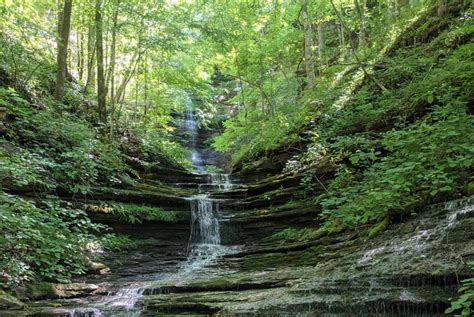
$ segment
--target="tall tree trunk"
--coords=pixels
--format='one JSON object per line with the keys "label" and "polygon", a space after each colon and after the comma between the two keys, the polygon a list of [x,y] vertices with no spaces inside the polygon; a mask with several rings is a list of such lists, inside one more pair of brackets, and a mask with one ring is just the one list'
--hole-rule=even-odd
{"label": "tall tree trunk", "polygon": [[84,36],[82,32],[78,31],[77,34],[77,60],[78,78],[80,82],[82,82],[84,73]]}
{"label": "tall tree trunk", "polygon": [[444,17],[446,15],[447,9],[447,0],[437,0],[437,12],[440,17]]}
{"label": "tall tree trunk", "polygon": [[[363,72],[366,77],[367,77],[375,83],[382,91],[387,92],[388,92],[388,89],[379,81],[373,76],[367,72],[365,65],[358,56],[356,49],[353,44],[351,40],[349,40],[349,42],[353,55]],[[330,0],[330,3],[341,25],[345,28],[346,28],[343,18],[341,14],[337,9],[334,3],[334,0]]]}
{"label": "tall tree trunk", "polygon": [[88,26],[87,50],[87,75],[85,87],[85,92],[90,92],[95,86],[95,63],[96,41],[95,34],[96,34],[94,22],[91,20]]}
{"label": "tall tree trunk", "polygon": [[308,82],[308,88],[311,89],[314,87],[315,83],[314,61],[312,49],[313,43],[312,45],[313,34],[311,24],[309,20],[307,0],[302,0],[302,9],[304,32],[304,52],[305,66],[306,74]]}
{"label": "tall tree trunk", "polygon": [[62,11],[59,15],[58,24],[59,31],[57,45],[57,74],[55,92],[55,99],[61,102],[63,101],[64,93],[64,86],[67,70],[67,57],[69,37],[72,6],[72,0],[64,0],[64,7]]}
{"label": "tall tree trunk", "polygon": [[144,122],[145,124],[147,120],[148,102],[148,58],[146,54],[145,53],[144,64],[144,108]]}
{"label": "tall tree trunk", "polygon": [[399,0],[389,0],[388,7],[387,5],[388,11],[388,16],[391,21],[393,21],[397,19],[399,17],[400,13],[400,9]]}
{"label": "tall tree trunk", "polygon": [[324,23],[319,23],[317,27],[318,43],[318,58],[321,64],[323,63],[323,59],[324,43]]}
{"label": "tall tree trunk", "polygon": [[360,0],[360,4],[358,0],[354,0],[354,5],[360,20],[359,35],[359,47],[364,47],[366,44],[366,38],[365,21],[365,17],[366,1],[364,0]]}
{"label": "tall tree trunk", "polygon": [[126,87],[131,78],[135,72],[135,71],[143,53],[145,53],[140,51],[141,41],[140,39],[139,41],[136,50],[128,68],[127,69],[122,80],[121,84],[119,85],[116,93],[114,102],[117,103],[120,101],[125,92]]}
{"label": "tall tree trunk", "polygon": [[115,71],[116,47],[117,25],[118,15],[120,0],[117,0],[115,3],[113,14],[112,28],[111,51],[110,59],[107,72],[106,85],[106,90],[110,92],[110,100],[113,107],[114,99],[114,93]]}
{"label": "tall tree trunk", "polygon": [[105,84],[104,67],[103,44],[103,40],[102,36],[103,26],[102,14],[103,0],[96,0],[95,16],[96,32],[96,42],[97,64],[97,87],[98,105],[98,109],[99,119],[101,123],[105,125],[107,121],[106,104],[106,95]]}

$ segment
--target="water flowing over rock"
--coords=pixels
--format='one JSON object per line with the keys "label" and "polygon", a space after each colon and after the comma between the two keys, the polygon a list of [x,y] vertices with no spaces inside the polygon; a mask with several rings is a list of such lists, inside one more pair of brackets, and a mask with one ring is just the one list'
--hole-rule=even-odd
{"label": "water flowing over rock", "polygon": [[[442,316],[449,302],[448,298],[456,296],[458,281],[467,276],[465,264],[474,255],[474,245],[466,242],[474,241],[474,198],[464,198],[417,210],[417,215],[392,225],[368,240],[369,227],[362,227],[355,231],[343,231],[335,235],[321,235],[311,240],[287,243],[272,239],[271,235],[281,229],[291,227],[301,228],[314,221],[315,213],[314,206],[301,205],[297,201],[285,206],[293,192],[299,190],[300,180],[296,178],[267,178],[255,181],[255,175],[249,175],[247,180],[242,173],[238,180],[232,175],[215,173],[205,174],[206,164],[200,157],[200,149],[196,141],[199,131],[193,115],[191,98],[186,103],[186,118],[185,122],[193,167],[197,172],[183,182],[176,180],[177,186],[187,189],[190,194],[181,198],[188,209],[188,219],[176,224],[143,223],[130,233],[141,241],[138,249],[127,251],[123,256],[109,259],[112,274],[87,277],[97,286],[90,295],[33,302],[29,312],[19,310],[5,316],[26,316],[33,314],[44,316],[129,316],[182,315],[206,316],[210,315],[229,316],[329,316],[333,317],[366,316],[394,317],[409,316]],[[276,200],[266,199],[269,192],[275,193]]]}

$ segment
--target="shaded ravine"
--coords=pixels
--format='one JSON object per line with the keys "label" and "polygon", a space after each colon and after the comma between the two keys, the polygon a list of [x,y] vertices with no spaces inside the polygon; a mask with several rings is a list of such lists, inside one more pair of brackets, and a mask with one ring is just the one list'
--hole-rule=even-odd
{"label": "shaded ravine", "polygon": [[[219,206],[225,199],[210,198],[215,193],[222,194],[236,186],[228,174],[205,173],[206,167],[197,143],[198,130],[196,121],[194,117],[192,100],[188,97],[185,101],[186,110],[183,126],[188,137],[189,159],[192,163],[192,168],[197,171],[198,178],[193,182],[184,184],[176,183],[175,186],[195,189],[196,194],[183,198],[189,203],[190,213],[190,232],[187,246],[177,246],[182,248],[181,262],[172,261],[167,265],[156,264],[157,272],[150,272],[129,276],[125,275],[109,282],[107,277],[99,277],[92,281],[100,286],[93,285],[99,289],[95,294],[82,298],[76,298],[60,300],[39,301],[31,304],[33,315],[50,316],[141,316],[147,309],[145,304],[140,302],[145,293],[157,293],[168,292],[170,288],[183,283],[187,283],[199,277],[211,278],[231,273],[228,269],[222,269],[216,262],[223,256],[236,251],[236,247],[221,245],[221,231],[219,221]],[[137,256],[142,256],[139,251]],[[106,290],[101,292],[102,287]]]}
{"label": "shaded ravine", "polygon": [[[174,185],[189,189],[193,194],[183,198],[189,206],[189,224],[185,224],[187,237],[178,241],[166,241],[156,222],[135,226],[140,231],[150,230],[149,236],[138,249],[125,252],[122,265],[106,276],[86,276],[84,281],[93,284],[93,290],[83,297],[32,302],[30,311],[0,312],[0,316],[154,316],[164,314],[179,314],[237,316],[330,316],[334,317],[359,316],[442,316],[450,297],[456,296],[457,281],[466,276],[465,263],[474,256],[473,234],[474,220],[474,198],[465,198],[417,210],[418,215],[392,225],[371,239],[367,239],[368,228],[341,232],[336,235],[324,236],[309,242],[286,243],[269,239],[270,235],[281,227],[289,227],[294,216],[284,217],[269,213],[266,209],[272,202],[262,207],[247,207],[260,194],[258,186],[246,188],[227,174],[204,174],[207,163],[202,158],[197,139],[198,131],[189,99],[184,126],[187,132],[193,167],[197,171],[195,180]],[[312,221],[314,214],[304,216],[302,221]],[[146,271],[142,263],[146,260]]]}

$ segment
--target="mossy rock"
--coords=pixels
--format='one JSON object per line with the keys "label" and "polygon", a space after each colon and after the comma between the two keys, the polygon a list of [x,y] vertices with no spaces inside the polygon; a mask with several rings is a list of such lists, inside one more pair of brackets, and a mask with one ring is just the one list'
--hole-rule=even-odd
{"label": "mossy rock", "polygon": [[474,196],[474,182],[472,182],[466,185],[466,194],[469,196]]}
{"label": "mossy rock", "polygon": [[31,299],[48,299],[65,298],[69,298],[80,297],[88,295],[94,291],[98,289],[98,286],[93,284],[80,283],[58,284],[44,282],[29,285],[25,292],[24,296]]}
{"label": "mossy rock", "polygon": [[218,279],[207,280],[200,282],[199,281],[189,284],[187,288],[194,290],[205,291],[220,291],[245,289],[252,288],[249,284],[254,284],[250,278],[216,278]]}
{"label": "mossy rock", "polygon": [[48,298],[54,295],[54,284],[45,282],[41,282],[43,283],[36,283],[29,285],[27,289],[26,290],[25,297],[32,299],[37,299]]}
{"label": "mossy rock", "polygon": [[368,238],[371,238],[388,227],[389,223],[390,217],[387,215],[382,221],[378,223],[371,229],[370,230],[368,234]]}

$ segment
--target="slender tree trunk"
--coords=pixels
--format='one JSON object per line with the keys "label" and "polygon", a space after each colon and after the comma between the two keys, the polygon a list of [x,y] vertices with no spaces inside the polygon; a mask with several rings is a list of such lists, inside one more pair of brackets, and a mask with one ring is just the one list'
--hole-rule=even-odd
{"label": "slender tree trunk", "polygon": [[84,37],[83,33],[78,31],[77,34],[77,60],[78,78],[80,82],[82,82],[84,73]]}
{"label": "slender tree trunk", "polygon": [[135,72],[135,71],[143,53],[144,52],[140,52],[141,40],[140,42],[140,39],[133,57],[132,58],[130,65],[125,73],[121,83],[119,86],[115,95],[115,103],[119,102],[122,96],[123,94],[124,96],[125,89],[128,83]]}
{"label": "slender tree trunk", "polygon": [[106,90],[110,92],[110,100],[113,107],[114,99],[114,92],[115,70],[116,48],[117,24],[119,7],[120,3],[120,0],[117,0],[115,3],[113,14],[111,42],[111,49],[110,47],[111,53],[108,68],[106,82]]}
{"label": "slender tree trunk", "polygon": [[345,42],[344,25],[342,24],[341,23],[339,28],[340,30],[340,44],[343,48],[344,50]]}
{"label": "slender tree trunk", "polygon": [[358,0],[354,0],[354,5],[357,12],[359,16],[360,21],[359,36],[359,47],[365,47],[366,43],[366,36],[365,17],[366,1],[364,0],[360,0],[360,4]]}
{"label": "slender tree trunk", "polygon": [[107,121],[106,104],[106,100],[105,79],[104,72],[103,39],[103,33],[102,35],[103,27],[102,13],[103,7],[103,0],[96,0],[95,16],[96,32],[96,42],[97,64],[97,87],[98,105],[98,109],[99,119],[101,123],[105,125]]}
{"label": "slender tree trunk", "polygon": [[63,101],[64,93],[64,86],[67,70],[67,57],[69,37],[72,6],[72,0],[64,0],[64,7],[62,11],[59,15],[58,24],[59,31],[57,45],[57,74],[55,92],[55,99],[61,102]]}
{"label": "slender tree trunk", "polygon": [[144,122],[146,123],[147,118],[148,104],[148,59],[147,55],[145,55],[144,64],[144,107]]}
{"label": "slender tree trunk", "polygon": [[304,30],[304,46],[305,66],[306,74],[308,82],[308,88],[311,89],[314,87],[316,78],[314,70],[314,60],[312,50],[313,42],[312,44],[313,34],[312,29],[308,14],[308,9],[307,0],[302,0],[302,10]]}
{"label": "slender tree trunk", "polygon": [[437,0],[437,10],[438,16],[443,17],[446,15],[447,9],[447,0]]}
{"label": "slender tree trunk", "polygon": [[85,87],[85,92],[89,92],[94,89],[95,85],[95,53],[96,51],[95,26],[93,21],[90,21],[88,28],[87,49],[88,56],[87,57],[87,75]]}
{"label": "slender tree trunk", "polygon": [[397,19],[399,17],[400,13],[400,9],[399,0],[389,0],[388,7],[387,5],[388,11],[388,16],[391,21],[393,21]]}
{"label": "slender tree trunk", "polygon": [[321,64],[323,63],[323,59],[324,43],[324,23],[320,23],[317,27],[318,43],[318,58]]}
{"label": "slender tree trunk", "polygon": [[[367,70],[365,67],[365,63],[362,62],[358,55],[355,47],[351,40],[349,40],[349,42],[353,55],[356,60],[357,63],[361,68],[365,76],[372,80],[382,91],[387,92],[388,92],[388,89],[379,81],[373,76],[367,72]],[[346,27],[344,21],[341,14],[340,13],[337,9],[334,3],[334,0],[330,0],[331,5],[339,21],[343,26],[345,29]]]}

